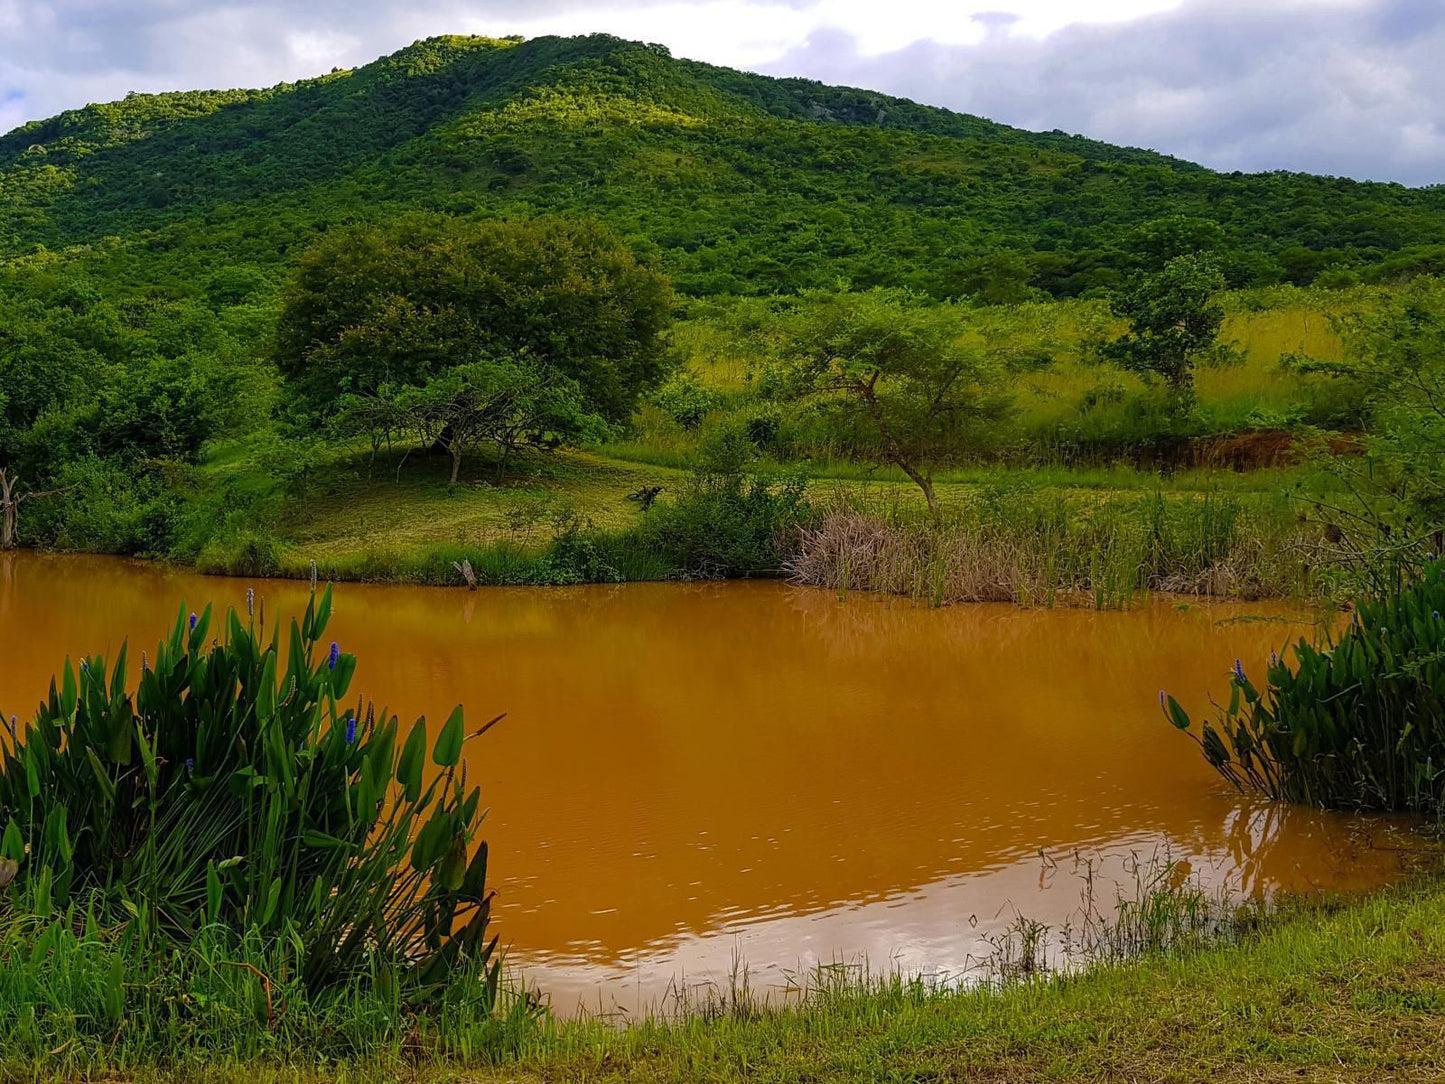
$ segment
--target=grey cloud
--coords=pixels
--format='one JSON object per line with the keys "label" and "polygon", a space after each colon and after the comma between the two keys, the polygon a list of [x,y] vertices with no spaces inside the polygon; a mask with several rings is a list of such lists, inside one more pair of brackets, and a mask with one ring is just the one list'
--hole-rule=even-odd
{"label": "grey cloud", "polygon": [[806,46],[768,66],[771,74],[805,72],[816,79],[871,87],[1032,129],[1060,128],[1117,143],[1149,147],[1225,170],[1289,169],[1419,184],[1445,183],[1445,6],[1437,0],[1377,0],[1351,8],[1195,0],[1170,13],[1108,26],[1072,26],[1041,41],[994,35],[978,45],[944,46],[924,41],[886,56],[864,57],[852,41],[835,34],[817,34]]}
{"label": "grey cloud", "polygon": [[291,0],[0,0],[0,97],[17,90],[24,94],[29,120],[95,101],[117,98],[130,90],[146,91],[264,85],[316,74],[328,67],[362,64],[430,34],[454,32],[510,33],[525,19],[576,10],[585,23],[586,4],[569,0]]}

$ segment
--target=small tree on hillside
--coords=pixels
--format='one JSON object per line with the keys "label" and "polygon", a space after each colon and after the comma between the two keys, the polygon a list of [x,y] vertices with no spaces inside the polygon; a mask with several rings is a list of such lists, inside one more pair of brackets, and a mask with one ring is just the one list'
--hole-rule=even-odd
{"label": "small tree on hillside", "polygon": [[787,385],[795,395],[819,398],[826,408],[875,435],[880,458],[898,467],[920,488],[932,513],[939,511],[932,475],[936,465],[966,449],[979,427],[1004,415],[1009,402],[1001,387],[1005,369],[988,342],[969,336],[964,312],[956,306],[929,304],[904,292],[879,289],[864,293],[806,293],[798,310],[783,319],[779,347],[787,372]]}
{"label": "small tree on hillside", "polygon": [[1111,299],[1113,314],[1130,322],[1124,336],[1104,346],[1104,353],[1125,369],[1162,380],[1181,404],[1192,403],[1195,368],[1200,361],[1216,356],[1222,348],[1216,343],[1225,313],[1214,297],[1226,286],[1215,261],[1203,256],[1180,256],[1169,260],[1160,271],[1138,275]]}

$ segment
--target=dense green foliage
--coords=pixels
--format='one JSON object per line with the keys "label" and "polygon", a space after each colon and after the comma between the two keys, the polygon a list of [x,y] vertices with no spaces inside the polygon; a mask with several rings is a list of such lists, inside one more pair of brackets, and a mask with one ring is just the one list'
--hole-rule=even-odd
{"label": "dense green foliage", "polygon": [[835,284],[906,286],[940,298],[978,291],[1009,301],[1031,288],[1062,297],[1113,284],[1160,250],[1157,219],[1195,222],[1172,233],[1214,246],[1231,286],[1357,275],[1395,277],[1443,266],[1445,194],[1295,174],[1221,175],[1161,156],[1050,133],[1034,134],[864,91],[769,78],[672,59],[662,49],[598,35],[517,42],[472,38],[428,39],[363,68],[263,90],[135,96],[27,125],[0,139],[1,254],[86,244],[80,257],[119,281],[188,291],[218,269],[241,264],[273,277],[315,232],[354,218],[386,218],[418,207],[468,215],[547,213],[596,216],[661,263],[684,294],[773,293]]}
{"label": "dense green foliage", "polygon": [[1158,272],[1142,274],[1112,299],[1113,314],[1129,322],[1125,334],[1105,346],[1105,353],[1127,370],[1162,379],[1181,402],[1192,401],[1195,367],[1214,350],[1225,312],[1217,299],[1225,281],[1211,260],[1192,255],[1173,256]]}
{"label": "dense green foliage", "polygon": [[270,317],[252,303],[213,303],[206,299],[116,295],[107,284],[48,254],[0,265],[0,466],[20,478],[26,492],[63,491],[70,500],[32,503],[28,510],[38,521],[37,534],[74,546],[101,550],[152,551],[164,548],[173,534],[173,502],[166,497],[207,442],[229,433],[254,432],[267,426],[274,376],[253,352]]}
{"label": "dense green foliage", "polygon": [[281,373],[301,398],[323,409],[345,395],[373,396],[387,387],[419,387],[450,369],[511,354],[539,367],[532,379],[561,378],[580,389],[584,406],[614,424],[627,421],[640,395],[656,384],[664,369],[661,336],[670,318],[671,292],[662,277],[640,265],[609,231],[591,224],[560,221],[466,223],[435,217],[408,216],[388,225],[335,230],[305,254],[284,299],[277,330],[276,356]]}
{"label": "dense green foliage", "polygon": [[479,788],[468,789],[459,761],[466,736],[460,707],[430,743],[424,719],[401,736],[396,719],[371,707],[343,708],[357,661],[332,644],[328,654],[317,650],[332,611],[329,588],[291,626],[286,642],[228,612],[222,642],[211,640],[211,612],[180,619],[132,684],[124,646],[110,669],[99,655],[65,666],[31,724],[13,731],[0,759],[0,850],[13,882],[0,904],[0,916],[30,915],[42,922],[58,914],[81,918],[91,930],[123,925],[131,949],[164,958],[175,948],[193,949],[211,927],[254,945],[276,945],[296,977],[311,993],[365,983],[402,1008],[421,1005],[464,979],[495,1000],[499,969],[486,935],[491,902],[484,885],[488,850],[476,837],[482,817]]}
{"label": "dense green foliage", "polygon": [[[1431,563],[1416,581],[1360,605],[1346,630],[1319,646],[1303,640],[1295,646],[1293,666],[1276,655],[1270,662],[1262,690],[1249,679],[1241,662],[1232,673],[1230,698],[1216,725],[1205,721],[1196,736],[1208,761],[1236,786],[1278,799],[1329,807],[1438,813],[1445,809],[1445,617],[1445,576],[1439,563]],[[1176,700],[1161,693],[1168,716],[1177,728],[1188,732],[1193,724]]]}
{"label": "dense green foliage", "polygon": [[[1311,313],[1379,309],[1383,288],[1338,289],[1359,278],[1391,282],[1434,269],[1445,222],[1440,192],[1291,175],[1225,176],[1157,155],[1051,133],[1035,134],[862,91],[766,78],[673,59],[663,49],[596,36],[535,41],[434,38],[360,69],[264,90],[139,96],[37,122],[0,138],[0,513],[23,543],[162,555],[252,574],[291,568],[318,474],[369,474],[379,448],[451,452],[451,490],[485,479],[500,489],[547,473],[516,450],[610,440],[603,454],[687,470],[721,430],[743,432],[767,469],[911,475],[927,496],[936,473],[975,462],[1251,466],[1293,462],[1306,425],[1347,432],[1381,424],[1400,396],[1385,393],[1379,367],[1314,365]],[[498,579],[552,582],[577,575],[694,574],[696,562],[609,511],[595,531],[585,516],[548,539],[447,536],[447,552],[486,555]],[[1152,276],[1209,261],[1229,286],[1320,280],[1329,288],[1266,287],[1221,299],[1212,274],[1172,291],[1223,333],[1212,349]],[[1230,329],[1281,303],[1304,330],[1251,355],[1231,352]],[[421,568],[434,580],[454,563],[434,555],[366,554],[377,569]],[[1193,370],[1198,393],[1191,406],[1138,373],[1180,383]],[[1264,455],[1226,443],[1259,430],[1279,438]],[[673,483],[639,528],[668,515],[687,487]],[[396,481],[428,475],[420,455],[395,463]],[[766,546],[739,567],[777,567]],[[497,492],[497,518],[510,515],[511,495]],[[597,552],[566,548],[585,535]],[[1425,415],[1391,422],[1401,434]]]}
{"label": "dense green foliage", "polygon": [[1335,374],[1363,390],[1371,424],[1366,456],[1360,464],[1336,463],[1332,468],[1346,478],[1353,501],[1333,511],[1334,524],[1342,544],[1355,552],[1365,568],[1384,556],[1386,568],[1399,558],[1416,561],[1445,552],[1445,287],[1436,279],[1423,279],[1386,298],[1374,310],[1347,314],[1340,322],[1350,352],[1342,363],[1310,361],[1302,363]]}

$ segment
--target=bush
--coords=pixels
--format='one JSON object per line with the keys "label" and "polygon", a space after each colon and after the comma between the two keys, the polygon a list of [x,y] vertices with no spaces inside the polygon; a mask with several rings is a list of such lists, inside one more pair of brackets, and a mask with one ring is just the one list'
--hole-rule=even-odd
{"label": "bush", "polygon": [[675,503],[655,505],[638,529],[641,541],[654,552],[662,554],[676,571],[690,577],[713,578],[781,573],[789,537],[809,516],[806,478],[800,474],[774,474],[763,467],[745,429],[733,426],[722,429],[705,444],[688,485]]}
{"label": "bush", "polygon": [[[64,667],[30,726],[14,733],[0,763],[0,849],[13,880],[5,909],[45,914],[77,905],[106,927],[120,924],[160,955],[181,950],[214,926],[292,945],[301,982],[313,993],[366,981],[383,983],[398,1004],[422,1005],[462,974],[473,977],[494,997],[499,971],[486,935],[490,905],[484,886],[488,849],[478,841],[480,794],[458,769],[465,733],[460,706],[430,744],[425,719],[417,721],[399,744],[398,720],[369,708],[342,709],[357,661],[337,648],[317,654],[332,609],[329,587],[289,629],[283,662],[278,626],[269,639],[228,611],[222,642],[208,641],[212,611],[179,621],[130,689],[126,647],[111,667],[98,655]],[[428,783],[424,761],[429,750],[435,768]]]}
{"label": "bush", "polygon": [[691,372],[676,376],[654,394],[653,403],[678,425],[685,430],[696,430],[708,414],[722,405],[721,393],[707,387]]}
{"label": "bush", "polygon": [[251,577],[274,577],[282,570],[283,548],[276,539],[253,530],[242,530],[236,537],[226,542],[214,541],[201,550],[195,561],[196,567],[204,573]]}
{"label": "bush", "polygon": [[1254,685],[1239,662],[1231,676],[1230,700],[1215,725],[1206,721],[1195,735],[1190,718],[1173,697],[1160,693],[1170,722],[1195,737],[1211,765],[1242,791],[1256,792],[1271,798],[1326,807],[1440,814],[1445,808],[1445,575],[1436,561],[1411,583],[1360,604],[1345,632],[1317,647],[1302,639],[1294,648],[1295,666],[1276,656],[1269,662],[1263,691]]}
{"label": "bush", "polygon": [[170,542],[174,517],[182,499],[174,479],[179,467],[167,472],[120,459],[88,455],[60,465],[53,494],[26,507],[21,527],[26,541],[91,552],[157,554],[166,552]]}

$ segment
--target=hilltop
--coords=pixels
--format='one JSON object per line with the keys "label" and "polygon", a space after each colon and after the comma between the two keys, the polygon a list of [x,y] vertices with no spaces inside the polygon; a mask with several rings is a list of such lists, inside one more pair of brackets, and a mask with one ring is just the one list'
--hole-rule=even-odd
{"label": "hilltop", "polygon": [[219,266],[249,265],[272,283],[313,235],[338,222],[423,208],[464,215],[591,215],[618,229],[641,254],[657,259],[685,295],[769,293],[831,283],[906,285],[941,298],[966,293],[1007,301],[1031,290],[1068,297],[1116,283],[1152,242],[1143,225],[1172,215],[1223,251],[1231,285],[1313,281],[1319,274],[1384,278],[1445,263],[1445,191],[1295,174],[1223,175],[1170,157],[1056,132],[1034,133],[868,91],[762,76],[674,58],[662,47],[596,35],[532,40],[448,37],[425,40],[363,67],[265,89],[137,95],[35,121],[0,138],[0,258],[68,248],[112,281],[185,293]]}

